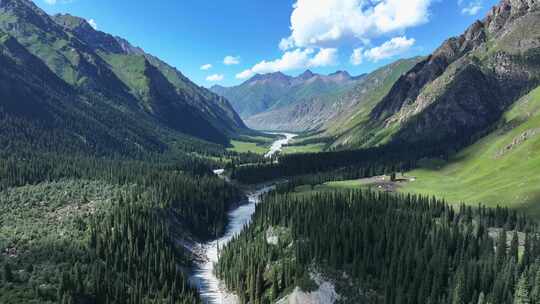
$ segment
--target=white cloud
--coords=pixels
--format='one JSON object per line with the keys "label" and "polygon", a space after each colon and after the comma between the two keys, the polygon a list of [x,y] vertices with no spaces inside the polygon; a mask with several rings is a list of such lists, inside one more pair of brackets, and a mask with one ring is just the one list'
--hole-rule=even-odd
{"label": "white cloud", "polygon": [[203,70],[208,70],[212,68],[212,64],[205,64],[201,66],[200,69]]}
{"label": "white cloud", "polygon": [[294,47],[294,42],[292,38],[293,37],[288,37],[290,38],[282,38],[279,44],[279,48],[284,51],[285,51]]}
{"label": "white cloud", "polygon": [[250,69],[248,69],[236,74],[236,78],[239,79],[246,79],[251,77],[254,76],[255,73]]}
{"label": "white cloud", "polygon": [[227,65],[236,65],[240,63],[240,57],[238,56],[226,56],[223,61],[224,64]]}
{"label": "white cloud", "polygon": [[67,4],[72,2],[75,0],[43,0],[46,4],[50,5],[63,4]]}
{"label": "white cloud", "polygon": [[366,50],[363,54],[364,57],[370,60],[375,62],[380,60],[389,58],[403,53],[410,49],[415,43],[415,39],[408,39],[404,36],[400,37],[395,37],[379,46]]}
{"label": "white cloud", "polygon": [[[461,13],[465,15],[468,15],[473,16],[478,14],[483,7],[482,0],[474,0],[467,3],[466,6],[461,9]],[[459,6],[463,6],[464,3],[463,0],[459,0],[458,3]]]}
{"label": "white cloud", "polygon": [[350,60],[351,64],[355,65],[359,65],[362,64],[363,60],[363,48],[356,48],[358,49],[354,49],[352,54],[351,55]]}
{"label": "white cloud", "polygon": [[224,75],[220,74],[215,74],[208,76],[206,79],[206,81],[212,82],[216,82],[221,81],[224,79]]}
{"label": "white cloud", "polygon": [[326,49],[321,49],[313,58],[309,60],[308,65],[308,67],[322,67],[327,66],[336,65],[338,61],[338,58],[337,53],[338,53],[337,49],[333,48],[324,48]]}
{"label": "white cloud", "polygon": [[317,52],[311,48],[304,49],[295,49],[284,53],[281,58],[270,61],[263,60],[255,65],[250,69],[244,71],[236,75],[236,78],[241,79],[245,79],[250,77],[257,73],[261,74],[281,71],[282,72],[299,69],[321,67],[335,65],[338,63],[338,50],[334,48],[325,48],[321,49]]}
{"label": "white cloud", "polygon": [[365,41],[378,36],[395,32],[399,32],[411,27],[426,23],[429,18],[429,8],[433,0],[323,0],[296,0],[291,17],[291,35],[281,40],[280,49],[290,49],[294,47],[323,47],[334,46],[341,41],[353,38]]}
{"label": "white cloud", "polygon": [[90,19],[87,21],[91,27],[95,30],[99,29],[98,28],[97,22],[93,19]]}

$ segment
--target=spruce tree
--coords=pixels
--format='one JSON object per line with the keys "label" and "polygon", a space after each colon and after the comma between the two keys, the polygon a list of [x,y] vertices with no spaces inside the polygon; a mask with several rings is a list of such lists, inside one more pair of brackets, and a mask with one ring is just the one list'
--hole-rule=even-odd
{"label": "spruce tree", "polygon": [[529,294],[529,286],[527,277],[525,273],[524,272],[519,280],[515,289],[514,298],[513,304],[530,304],[531,300]]}
{"label": "spruce tree", "polygon": [[10,264],[7,262],[5,262],[3,266],[3,277],[5,282],[12,282],[13,280],[13,275]]}

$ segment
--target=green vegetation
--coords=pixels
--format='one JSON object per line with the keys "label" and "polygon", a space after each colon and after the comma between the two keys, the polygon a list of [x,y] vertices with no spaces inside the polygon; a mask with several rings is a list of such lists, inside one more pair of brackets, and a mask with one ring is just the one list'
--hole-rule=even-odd
{"label": "green vegetation", "polygon": [[282,154],[286,154],[305,153],[309,153],[320,152],[324,150],[326,146],[326,144],[322,143],[318,143],[316,144],[296,145],[288,145],[283,148]]}
{"label": "green vegetation", "polygon": [[446,161],[440,160],[431,160],[422,162],[420,168],[406,174],[416,177],[416,181],[407,184],[401,190],[405,192],[411,192],[434,195],[455,203],[465,202],[474,204],[480,202],[490,206],[501,205],[522,209],[535,216],[540,216],[540,207],[537,203],[540,198],[540,156],[540,94],[540,87],[521,99],[510,109],[505,113],[498,127],[476,143],[460,152],[455,156]]}
{"label": "green vegetation", "polygon": [[418,159],[429,156],[438,155],[446,155],[449,151],[441,150],[439,145],[426,145],[422,147],[403,145],[389,145],[368,149],[296,154],[283,154],[276,163],[262,159],[257,163],[232,168],[231,177],[243,183],[254,184],[274,179],[294,177],[289,185],[294,186],[309,184],[314,185],[321,184],[328,181],[354,179],[396,172],[401,172],[414,168]]}
{"label": "green vegetation", "polygon": [[227,88],[219,86],[212,87],[211,90],[227,98],[241,116],[247,118],[256,114],[271,110],[285,107],[312,98],[321,98],[326,102],[331,102],[333,98],[341,92],[345,91],[353,86],[356,81],[347,74],[335,75],[319,75],[308,73],[295,78],[286,75],[280,72],[261,75],[256,75],[244,83],[237,86]]}
{"label": "green vegetation", "polygon": [[264,154],[269,151],[268,150],[268,146],[266,145],[261,145],[260,143],[235,140],[231,140],[231,143],[232,147],[227,150],[232,151],[240,153],[247,153],[252,152],[250,153]]}
{"label": "green vegetation", "polygon": [[236,137],[234,140],[231,140],[230,145],[233,147],[230,147],[226,150],[240,153],[253,153],[263,155],[268,151],[272,143],[282,135],[271,134],[267,133],[259,133],[254,135],[244,135]]}
{"label": "green vegetation", "polygon": [[193,303],[198,301],[196,293],[188,287],[184,275],[177,266],[190,267],[189,256],[176,242],[187,237],[204,240],[222,234],[228,220],[227,212],[241,197],[239,190],[211,174],[208,164],[198,158],[185,157],[169,158],[163,156],[143,161],[52,155],[27,155],[3,157],[0,162],[0,263],[9,274],[0,284],[0,303],[76,303],[87,301],[94,303],[148,303],[158,301],[174,301],[178,303]]}
{"label": "green vegetation", "polygon": [[374,126],[370,121],[370,114],[374,107],[386,96],[398,79],[412,68],[424,58],[417,57],[411,59],[401,60],[379,69],[366,76],[365,80],[361,86],[357,88],[358,94],[356,98],[361,100],[354,109],[345,113],[336,120],[331,122],[328,126],[328,130],[322,136],[338,137],[333,144],[336,146],[342,145],[355,147],[364,146],[373,146],[377,144],[384,143],[388,140],[388,130],[379,126]]}
{"label": "green vegetation", "polygon": [[288,295],[296,285],[312,290],[316,287],[310,278],[312,273],[323,273],[332,282],[342,282],[336,285],[338,294],[343,296],[337,303],[478,303],[480,298],[492,304],[515,303],[513,298],[522,298],[529,303],[540,299],[536,284],[540,284],[540,240],[536,223],[507,209],[474,208],[461,206],[458,212],[441,201],[418,196],[396,195],[367,191],[329,191],[297,196],[273,193],[267,196],[257,207],[252,225],[224,248],[216,271],[230,288],[236,291],[244,302],[267,303]]}
{"label": "green vegetation", "polygon": [[[123,39],[93,29],[84,19],[68,15],[49,16],[30,1],[14,0],[2,4],[2,12],[0,16],[0,60],[2,64],[0,94],[6,105],[0,108],[0,124],[6,124],[24,134],[9,137],[12,141],[10,148],[17,144],[16,139],[23,138],[50,151],[56,145],[99,154],[124,154],[128,149],[130,154],[141,152],[161,152],[174,141],[189,140],[194,137],[223,145],[227,144],[230,138],[249,132],[227,101],[213,93],[193,83],[178,71],[156,58],[131,45]],[[53,146],[45,137],[55,137]]]}

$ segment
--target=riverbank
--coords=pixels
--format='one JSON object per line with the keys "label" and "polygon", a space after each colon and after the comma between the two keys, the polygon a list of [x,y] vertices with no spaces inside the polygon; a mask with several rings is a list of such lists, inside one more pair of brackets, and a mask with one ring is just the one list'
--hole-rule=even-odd
{"label": "riverbank", "polygon": [[[273,189],[276,182],[259,185],[255,187],[249,187],[244,189],[248,199],[246,204],[242,204],[228,213],[229,219],[229,223],[223,236],[217,239],[201,244],[194,244],[190,249],[197,258],[194,264],[194,268],[189,279],[190,284],[197,289],[203,302],[207,304],[235,304],[239,303],[238,297],[232,293],[228,292],[225,286],[216,276],[214,272],[214,267],[219,258],[219,250],[226,244],[236,235],[240,233],[251,221],[252,215],[254,214],[256,205],[260,202],[261,196]],[[272,157],[282,149],[289,142],[297,135],[289,133],[278,133],[286,137],[275,141],[265,156]],[[213,172],[219,176],[225,174],[224,170],[220,169]]]}

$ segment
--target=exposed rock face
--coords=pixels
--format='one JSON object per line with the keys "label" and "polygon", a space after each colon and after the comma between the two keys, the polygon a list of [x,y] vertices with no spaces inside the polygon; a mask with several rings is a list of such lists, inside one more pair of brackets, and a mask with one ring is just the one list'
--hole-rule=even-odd
{"label": "exposed rock face", "polygon": [[520,145],[526,141],[540,134],[540,128],[536,128],[534,129],[530,129],[524,132],[517,137],[513,139],[511,143],[507,144],[504,148],[497,152],[495,158],[499,158],[502,157],[512,150]]}
{"label": "exposed rock face", "polygon": [[433,54],[413,68],[410,72],[402,76],[400,80],[393,86],[390,92],[377,106],[372,113],[373,117],[379,119],[388,117],[398,111],[403,105],[407,105],[414,102],[425,85],[429,83],[441,75],[449,65],[467,53],[485,42],[484,24],[478,21],[471,25],[464,34],[456,38],[451,38],[444,42]]}
{"label": "exposed rock face", "polygon": [[278,130],[298,132],[316,130],[320,128],[334,116],[338,114],[341,107],[337,100],[333,107],[326,104],[316,97],[311,98],[299,101],[291,105],[268,111],[252,116],[246,119],[246,124],[250,127],[255,129]]}
{"label": "exposed rock face", "polygon": [[428,58],[414,67],[411,71],[401,77],[383,99],[373,110],[370,115],[372,120],[382,122],[388,127],[400,126],[393,140],[412,142],[435,141],[445,142],[469,137],[483,130],[496,121],[507,107],[529,90],[537,85],[540,80],[540,30],[540,6],[537,0],[503,0],[499,5],[493,8],[484,20],[475,22],[461,36],[449,39]]}
{"label": "exposed rock face", "polygon": [[304,292],[298,287],[295,288],[293,292],[289,295],[278,301],[277,304],[332,304],[339,300],[340,297],[335,290],[335,286],[330,282],[324,280],[320,275],[311,273],[311,278],[316,282],[319,287],[317,290],[309,292]]}

